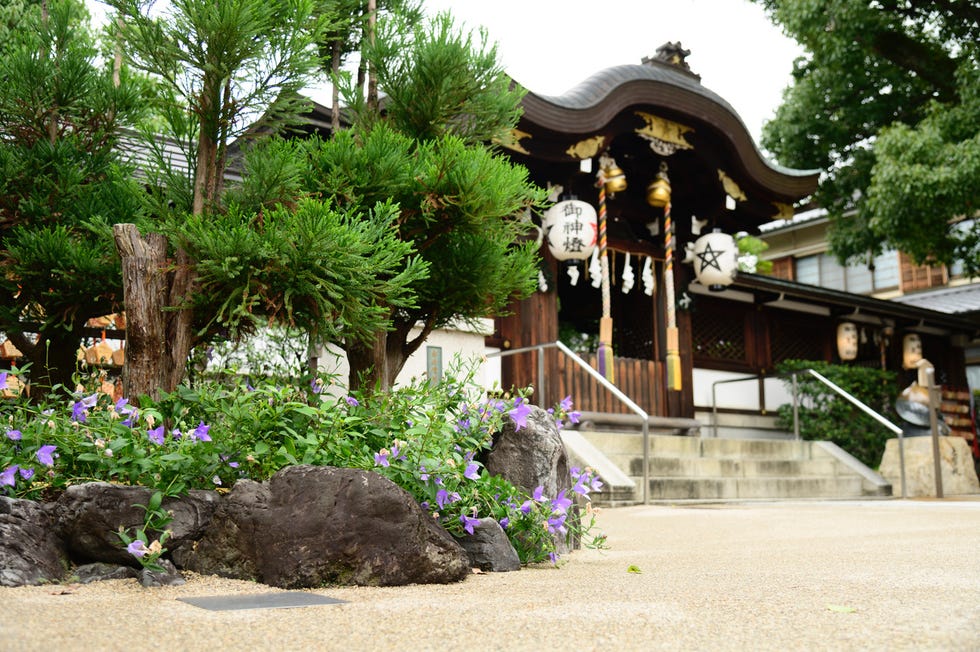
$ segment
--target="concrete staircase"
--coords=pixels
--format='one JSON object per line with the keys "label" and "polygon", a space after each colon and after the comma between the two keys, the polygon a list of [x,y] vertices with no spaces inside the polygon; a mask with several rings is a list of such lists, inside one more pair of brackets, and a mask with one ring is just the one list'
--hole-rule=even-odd
{"label": "concrete staircase", "polygon": [[[700,501],[757,499],[856,498],[891,495],[891,484],[831,442],[784,439],[733,439],[662,435],[650,435],[648,500],[653,501]],[[567,450],[574,464],[593,467],[606,484],[601,494],[592,496],[596,504],[614,506],[643,502],[643,437],[638,431],[563,431]]]}

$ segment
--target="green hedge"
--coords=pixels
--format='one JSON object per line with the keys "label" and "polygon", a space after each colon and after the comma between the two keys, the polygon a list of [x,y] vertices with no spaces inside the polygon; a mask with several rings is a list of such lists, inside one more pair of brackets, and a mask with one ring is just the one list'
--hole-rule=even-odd
{"label": "green hedge", "polygon": [[[886,441],[894,435],[878,422],[809,374],[802,373],[797,375],[800,400],[799,417],[801,438],[812,440],[828,440],[838,445],[871,468],[877,468],[880,464]],[[893,409],[898,391],[895,373],[877,369],[830,364],[822,361],[788,360],[777,365],[777,372],[782,374],[809,369],[816,371],[892,422],[898,424],[899,418]],[[793,404],[786,404],[779,407],[777,425],[790,431],[793,427]],[[792,381],[788,376],[784,381],[792,392]]]}

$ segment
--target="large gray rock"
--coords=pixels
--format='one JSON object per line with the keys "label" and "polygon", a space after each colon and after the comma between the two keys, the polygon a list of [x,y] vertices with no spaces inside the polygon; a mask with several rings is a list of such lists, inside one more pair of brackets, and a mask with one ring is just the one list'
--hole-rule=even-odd
{"label": "large gray rock", "polygon": [[[963,438],[952,436],[940,436],[939,440],[941,477],[944,495],[980,494],[980,485],[969,446]],[[935,473],[932,436],[924,437],[909,437],[904,439],[904,448],[906,483],[906,496],[911,497],[936,496]],[[887,440],[879,472],[892,486],[893,495],[901,496],[901,467],[897,438]]]}
{"label": "large gray rock", "polygon": [[30,585],[58,581],[65,575],[68,563],[63,543],[56,535],[51,516],[41,505],[32,501],[0,497],[0,586],[13,586]]}
{"label": "large gray rock", "polygon": [[521,563],[518,555],[503,529],[497,521],[490,517],[483,517],[473,528],[473,534],[465,534],[457,539],[468,554],[472,566],[484,571],[497,572],[515,571],[521,569]]}
{"label": "large gray rock", "polygon": [[315,587],[332,584],[399,585],[414,583],[444,583],[463,580],[471,569],[466,553],[452,537],[428,515],[408,493],[384,477],[368,471],[330,467],[296,466],[282,469],[265,485],[239,482],[216,511],[206,535],[195,544],[193,551],[185,550],[174,558],[178,565],[188,570],[257,581],[283,588]]}
{"label": "large gray rock", "polygon": [[[103,482],[93,482],[68,487],[55,503],[54,508],[58,534],[65,542],[72,560],[82,563],[91,562],[106,562],[139,567],[139,563],[125,548],[117,534],[121,525],[131,536],[136,529],[144,526],[146,512],[138,505],[147,505],[154,491],[145,487],[116,485]],[[213,492],[195,490],[180,499],[168,498],[163,501],[162,508],[173,513],[173,518],[167,526],[173,533],[164,544],[170,550],[176,549],[201,536],[217,506],[218,495]]]}
{"label": "large gray rock", "polygon": [[[503,428],[495,437],[491,450],[481,458],[490,475],[498,475],[530,494],[538,487],[543,487],[543,496],[554,500],[563,490],[567,498],[574,498],[567,454],[553,415],[533,405],[526,425],[518,430],[512,419],[506,419]],[[559,554],[567,552],[575,546],[571,537],[556,535],[556,549]],[[575,518],[571,512],[568,519]]]}

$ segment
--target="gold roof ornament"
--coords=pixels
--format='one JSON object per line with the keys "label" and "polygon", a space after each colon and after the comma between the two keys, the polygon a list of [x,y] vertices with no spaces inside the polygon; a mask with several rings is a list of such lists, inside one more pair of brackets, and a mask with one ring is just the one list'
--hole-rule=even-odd
{"label": "gold roof ornament", "polygon": [[794,215],[794,209],[792,205],[780,202],[771,202],[772,206],[774,206],[777,212],[773,215],[773,219],[780,219],[788,221],[793,219]]}
{"label": "gold roof ornament", "polygon": [[638,135],[649,141],[651,149],[660,156],[669,156],[681,149],[694,149],[692,145],[686,140],[686,134],[695,132],[693,128],[643,111],[636,111],[635,114],[644,120],[645,125],[635,130]]}
{"label": "gold roof ornament", "polygon": [[718,176],[727,195],[738,201],[747,201],[747,197],[737,183],[722,170],[718,168],[717,172]]}
{"label": "gold roof ornament", "polygon": [[498,144],[503,147],[522,154],[530,155],[530,153],[519,141],[532,138],[532,134],[523,131],[513,127],[507,134],[493,140]]}
{"label": "gold roof ornament", "polygon": [[594,157],[605,144],[606,137],[602,135],[597,135],[578,142],[568,148],[565,153],[573,158],[582,159],[586,159]]}

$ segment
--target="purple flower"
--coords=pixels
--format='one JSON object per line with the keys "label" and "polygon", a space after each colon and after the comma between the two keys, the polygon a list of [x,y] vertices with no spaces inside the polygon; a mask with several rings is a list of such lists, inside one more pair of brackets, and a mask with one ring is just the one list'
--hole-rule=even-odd
{"label": "purple flower", "polygon": [[177,440],[181,439],[182,435],[181,431],[177,428],[175,428],[171,431],[172,439]]}
{"label": "purple flower", "polygon": [[563,513],[559,515],[550,517],[548,520],[548,526],[549,532],[553,533],[557,532],[563,534],[567,533],[567,530],[564,525],[567,515]]}
{"label": "purple flower", "polygon": [[520,507],[520,511],[525,514],[529,514],[532,508],[532,504],[530,500],[526,500]]}
{"label": "purple flower", "polygon": [[499,523],[501,527],[501,528],[506,529],[509,525],[510,521],[509,517],[504,517],[499,520]]}
{"label": "purple flower", "polygon": [[464,514],[460,516],[460,520],[463,524],[464,530],[470,534],[474,534],[474,526],[479,525],[479,519],[470,517]]}
{"label": "purple flower", "polygon": [[137,409],[132,409],[125,420],[122,421],[122,425],[129,427],[133,427],[137,421],[139,417],[139,413]]}
{"label": "purple flower", "polygon": [[588,478],[587,474],[582,474],[577,477],[576,484],[572,488],[573,491],[583,496],[587,496],[590,490],[589,486],[587,484]]}
{"label": "purple flower", "polygon": [[231,461],[227,463],[230,468],[239,468],[240,464],[236,461]]}
{"label": "purple flower", "polygon": [[311,389],[314,394],[318,394],[322,392],[324,388],[322,381],[318,378],[314,378],[316,379],[311,380],[310,385]]}
{"label": "purple flower", "polygon": [[598,476],[594,476],[591,482],[591,486],[592,490],[598,492],[604,483],[600,480]]}
{"label": "purple flower", "polygon": [[141,558],[146,555],[149,551],[145,544],[142,540],[137,539],[127,545],[127,551],[134,556],[138,558]]}
{"label": "purple flower", "polygon": [[13,441],[18,441],[22,439],[22,435],[21,431],[15,429],[11,429],[6,432],[6,437]]}
{"label": "purple flower", "polygon": [[161,425],[154,429],[148,430],[148,439],[154,443],[161,446],[164,442],[164,427],[165,426]]}
{"label": "purple flower", "polygon": [[470,462],[466,468],[463,475],[467,478],[471,480],[478,480],[480,476],[479,471],[479,465],[475,462]]}
{"label": "purple flower", "polygon": [[568,412],[571,408],[573,404],[572,400],[570,395],[562,399],[560,403],[560,408],[564,411]]}
{"label": "purple flower", "polygon": [[429,478],[429,474],[428,474],[424,465],[420,465],[419,469],[420,473],[419,477],[422,482],[427,482]]}
{"label": "purple flower", "polygon": [[30,468],[20,468],[19,473],[24,480],[31,480],[35,473],[34,469]]}
{"label": "purple flower", "polygon": [[88,410],[96,405],[98,398],[98,392],[74,402],[72,409],[71,421],[86,422]]}
{"label": "purple flower", "polygon": [[208,442],[212,441],[211,437],[207,434],[211,426],[208,426],[202,420],[192,433],[192,437],[200,441]]}
{"label": "purple flower", "polygon": [[447,490],[443,489],[437,490],[436,499],[436,503],[441,510],[447,503],[449,494]]}
{"label": "purple flower", "polygon": [[19,469],[19,465],[12,465],[0,473],[0,486],[14,486],[16,480],[15,475]]}
{"label": "purple flower", "polygon": [[515,407],[508,412],[515,425],[516,430],[519,430],[527,425],[527,419],[532,411],[531,406],[526,403],[523,398],[519,397],[515,400]]}
{"label": "purple flower", "polygon": [[550,552],[549,554],[549,558],[554,565],[557,565],[559,556],[558,554],[554,552]]}
{"label": "purple flower", "polygon": [[7,387],[7,378],[8,374],[5,370],[4,372],[0,372],[0,389],[6,389]]}
{"label": "purple flower", "polygon": [[557,513],[564,513],[572,503],[571,499],[565,497],[565,490],[562,490],[551,503],[552,509]]}
{"label": "purple flower", "polygon": [[347,396],[345,399],[346,403],[351,407],[355,407],[359,406],[359,402],[358,401],[355,397],[351,396]]}
{"label": "purple flower", "polygon": [[50,467],[54,465],[54,462],[52,454],[56,449],[56,445],[43,445],[36,453],[36,459],[42,464]]}
{"label": "purple flower", "polygon": [[571,423],[576,424],[580,422],[581,413],[578,411],[570,411],[567,415]]}
{"label": "purple flower", "polygon": [[385,467],[389,467],[390,465],[388,458],[389,453],[383,450],[382,448],[382,452],[375,453],[374,456],[375,464],[379,466]]}
{"label": "purple flower", "polygon": [[135,408],[128,405],[129,401],[125,398],[121,398],[115,403],[114,410],[118,413],[127,415],[133,412]]}
{"label": "purple flower", "polygon": [[440,489],[437,493],[436,498],[436,503],[441,510],[446,505],[460,500],[460,495],[456,492],[451,492],[451,493],[444,489]]}
{"label": "purple flower", "polygon": [[539,486],[535,488],[532,494],[532,498],[537,502],[541,502],[543,499],[543,493],[544,489],[543,485],[539,485]]}

